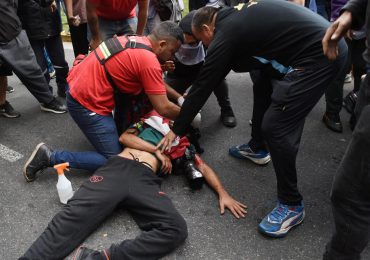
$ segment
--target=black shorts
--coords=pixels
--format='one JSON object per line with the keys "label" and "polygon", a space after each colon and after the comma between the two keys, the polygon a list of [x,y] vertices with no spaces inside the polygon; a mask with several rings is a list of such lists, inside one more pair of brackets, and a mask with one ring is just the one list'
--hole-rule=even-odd
{"label": "black shorts", "polygon": [[5,63],[0,59],[0,76],[11,76],[13,74],[12,71],[11,67],[9,65]]}

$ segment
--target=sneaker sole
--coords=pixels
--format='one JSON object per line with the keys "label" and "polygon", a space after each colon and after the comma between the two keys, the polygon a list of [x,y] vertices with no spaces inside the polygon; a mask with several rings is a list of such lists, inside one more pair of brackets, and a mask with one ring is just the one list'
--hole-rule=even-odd
{"label": "sneaker sole", "polygon": [[237,153],[233,153],[229,151],[229,154],[234,157],[241,159],[247,159],[258,165],[264,165],[268,164],[271,160],[271,157],[269,156],[263,157],[265,158],[255,158],[242,155]]}
{"label": "sneaker sole", "polygon": [[42,111],[51,112],[51,113],[60,114],[66,113],[68,111],[60,111],[51,109],[41,106],[40,106]]}
{"label": "sneaker sole", "polygon": [[20,114],[18,115],[12,115],[5,113],[1,113],[0,115],[4,116],[2,117],[11,118],[17,118],[21,116]]}
{"label": "sneaker sole", "polygon": [[264,230],[259,226],[258,225],[258,230],[261,234],[266,235],[270,237],[276,238],[280,238],[285,237],[290,230],[291,229],[299,225],[303,222],[305,216],[305,212],[303,212],[302,217],[295,223],[294,224],[287,227],[278,231],[272,232],[271,232]]}
{"label": "sneaker sole", "polygon": [[41,146],[45,144],[46,143],[39,143],[36,147],[27,161],[23,168],[23,174],[27,182],[31,182],[35,180],[36,179],[30,179],[27,177],[26,170],[31,161],[33,160],[37,152]]}

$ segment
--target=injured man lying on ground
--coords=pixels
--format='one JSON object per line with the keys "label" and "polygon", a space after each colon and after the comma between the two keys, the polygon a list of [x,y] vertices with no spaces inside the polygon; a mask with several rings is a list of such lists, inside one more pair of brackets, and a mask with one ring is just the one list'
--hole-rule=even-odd
{"label": "injured man lying on ground", "polygon": [[[52,219],[47,228],[20,259],[62,259],[67,256],[77,247],[73,259],[158,259],[169,253],[180,245],[187,237],[187,226],[185,221],[175,208],[166,194],[160,188],[162,180],[157,174],[168,174],[172,172],[172,165],[171,160],[176,161],[176,165],[187,168],[185,171],[193,173],[195,180],[198,176],[195,172],[199,171],[211,188],[215,190],[219,197],[219,203],[221,215],[227,207],[237,219],[246,215],[246,206],[232,198],[226,191],[213,170],[201,160],[198,155],[192,156],[192,148],[186,137],[180,138],[175,141],[172,148],[167,154],[163,154],[155,148],[157,144],[169,130],[169,120],[163,118],[153,111],[144,117],[142,121],[135,124],[124,132],[119,139],[126,148],[117,156],[111,157],[105,165],[97,170],[75,193],[64,208]],[[143,232],[134,239],[126,240],[118,244],[113,244],[106,250],[98,251],[79,246],[104,220],[118,208],[124,208],[131,214],[138,225]],[[193,187],[199,187],[198,183]]]}

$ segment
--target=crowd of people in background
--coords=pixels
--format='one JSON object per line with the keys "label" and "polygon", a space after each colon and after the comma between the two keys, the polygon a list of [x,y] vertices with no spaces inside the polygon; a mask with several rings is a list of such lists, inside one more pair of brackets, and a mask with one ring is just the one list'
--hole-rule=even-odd
{"label": "crowd of people in background", "polygon": [[[215,94],[219,106],[221,124],[231,128],[237,125],[226,77],[230,72],[249,72],[253,85],[253,113],[251,120],[251,137],[242,144],[229,147],[229,154],[240,159],[247,159],[258,165],[265,165],[272,161],[277,181],[277,205],[259,222],[258,231],[266,236],[277,238],[286,236],[292,228],[303,222],[306,213],[303,198],[297,187],[297,156],[306,117],[324,95],[327,107],[321,119],[327,128],[338,133],[344,132],[340,114],[342,107],[350,114],[350,125],[353,135],[334,180],[331,195],[335,227],[333,237],[326,247],[324,260],[359,259],[370,238],[370,169],[368,165],[370,138],[370,2],[366,0],[189,0],[189,13],[183,16],[184,2],[180,0],[63,0],[35,0],[25,1],[3,0],[0,5],[0,115],[10,119],[22,116],[6,99],[6,95],[17,90],[8,85],[7,78],[14,73],[40,104],[41,111],[62,114],[67,111],[96,151],[73,152],[61,149],[55,150],[43,143],[38,144],[24,165],[23,174],[27,182],[35,181],[45,168],[68,162],[70,167],[91,171],[92,175],[79,189],[20,259],[62,259],[75,250],[74,259],[159,259],[175,249],[186,239],[188,232],[186,222],[160,187],[162,175],[177,171],[186,171],[192,188],[198,189],[204,181],[218,194],[221,215],[227,208],[237,218],[245,217],[246,205],[233,198],[223,186],[215,171],[201,159],[198,140],[201,129],[201,110],[211,94]],[[144,232],[133,240],[126,240],[103,251],[78,247],[115,208],[127,208]],[[66,61],[62,38],[62,11],[66,15],[75,58],[71,69]],[[343,97],[343,85],[352,81],[354,89]],[[54,78],[58,88],[54,90],[49,82]]]}

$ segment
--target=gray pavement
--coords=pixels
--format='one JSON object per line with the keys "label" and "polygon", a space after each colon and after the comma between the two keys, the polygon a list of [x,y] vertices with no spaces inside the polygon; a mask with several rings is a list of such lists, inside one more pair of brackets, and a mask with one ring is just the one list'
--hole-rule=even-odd
{"label": "gray pavement", "polygon": [[[248,205],[248,214],[245,219],[237,220],[228,211],[221,217],[216,196],[206,185],[202,190],[193,192],[189,188],[183,176],[172,176],[164,180],[163,189],[172,199],[176,207],[188,223],[189,237],[183,245],[164,259],[320,259],[333,228],[329,196],[333,176],[343,155],[351,135],[348,125],[349,115],[343,110],[341,115],[344,126],[344,134],[338,134],[326,129],[320,119],[326,107],[323,99],[308,116],[297,161],[299,185],[305,200],[306,210],[306,218],[303,224],[291,231],[287,237],[282,239],[271,239],[261,236],[257,231],[257,224],[276,204],[276,184],[275,175],[271,163],[265,167],[259,167],[248,161],[234,159],[228,155],[228,146],[248,141],[251,129],[247,121],[251,118],[252,102],[252,85],[248,75],[231,73],[227,78],[230,88],[231,99],[238,121],[238,127],[231,129],[224,127],[219,121],[219,110],[216,100],[213,95],[202,110],[201,146],[205,147],[204,160],[215,169],[229,193],[237,199]],[[52,169],[48,170],[33,183],[26,183],[22,175],[23,165],[34,148],[40,142],[44,142],[54,149],[82,151],[93,149],[68,114],[58,115],[42,112],[37,102],[15,76],[9,78],[11,86],[15,87],[15,92],[8,95],[8,100],[23,115],[17,119],[0,118],[0,156],[0,259],[10,260],[20,257],[45,228],[50,220],[63,206],[59,203],[56,187],[57,178]],[[89,247],[101,249],[125,239],[134,238],[140,231],[131,217],[125,210],[119,210],[102,224],[84,243]],[[67,175],[76,190],[91,173],[72,169]],[[66,55],[71,64],[73,55],[70,44],[66,44]],[[370,251],[368,247],[363,254],[363,259],[370,259]],[[352,88],[352,84],[346,84],[346,93]],[[18,152],[12,154],[6,148]]]}

